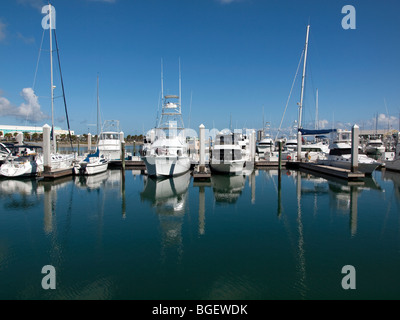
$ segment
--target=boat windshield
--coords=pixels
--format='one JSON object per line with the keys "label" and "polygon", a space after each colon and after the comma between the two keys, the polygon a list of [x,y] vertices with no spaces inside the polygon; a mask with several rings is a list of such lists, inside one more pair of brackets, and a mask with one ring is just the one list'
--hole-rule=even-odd
{"label": "boat windshield", "polygon": [[217,160],[223,161],[234,160],[241,160],[242,158],[242,154],[240,149],[214,149],[213,152],[212,157]]}
{"label": "boat windshield", "polygon": [[102,133],[100,137],[101,140],[119,140],[119,134],[117,133]]}

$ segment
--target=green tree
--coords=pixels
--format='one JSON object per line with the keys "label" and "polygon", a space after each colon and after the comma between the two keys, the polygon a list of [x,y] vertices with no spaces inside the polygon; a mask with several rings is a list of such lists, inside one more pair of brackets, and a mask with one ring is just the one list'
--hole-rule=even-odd
{"label": "green tree", "polygon": [[23,136],[24,141],[30,141],[31,137],[30,133],[29,132],[25,132],[24,131]]}

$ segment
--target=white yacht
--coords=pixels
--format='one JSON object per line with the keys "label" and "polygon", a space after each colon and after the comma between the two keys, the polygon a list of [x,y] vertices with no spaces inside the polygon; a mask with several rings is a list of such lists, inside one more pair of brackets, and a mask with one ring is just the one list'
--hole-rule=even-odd
{"label": "white yacht", "polygon": [[148,175],[153,176],[165,177],[181,175],[189,171],[191,164],[188,151],[188,146],[184,132],[183,120],[181,113],[181,100],[180,96],[172,95],[165,95],[163,99],[162,114],[157,128],[153,131],[151,139],[143,149],[142,158],[145,164]]}
{"label": "white yacht", "polygon": [[235,174],[241,174],[243,170],[246,159],[243,156],[242,149],[238,142],[239,137],[238,134],[223,131],[216,135],[214,144],[212,147],[212,154],[211,158],[210,165],[211,170],[222,173]]}
{"label": "white yacht", "polygon": [[263,138],[257,143],[257,151],[260,155],[261,156],[265,154],[267,152],[273,152],[275,149],[274,141],[273,140],[270,136],[269,134],[265,134]]}
{"label": "white yacht", "polygon": [[[17,155],[17,157],[10,156],[0,168],[0,175],[7,177],[17,177],[36,176],[43,172],[44,168],[43,154],[36,151],[42,147],[26,146],[17,146],[15,147],[20,150],[13,153]],[[56,154],[51,154],[51,165],[52,169],[72,169],[72,164],[74,160],[74,154],[67,154],[67,155],[55,153]]]}
{"label": "white yacht", "polygon": [[0,143],[0,164],[3,164],[5,162],[6,158],[10,156],[11,152],[13,146],[8,144]]}
{"label": "white yacht", "polygon": [[[345,130],[337,130],[337,137],[333,141],[329,147],[330,151],[324,158],[320,158],[317,162],[319,164],[328,165],[342,168],[347,169],[351,169],[351,131]],[[367,175],[371,175],[374,170],[381,166],[381,163],[371,158],[364,154],[358,153],[358,170],[363,173]]]}
{"label": "white yacht", "polygon": [[384,160],[385,168],[390,171],[393,171],[400,172],[400,142],[398,142],[395,149],[395,152],[394,156],[392,160]]}
{"label": "white yacht", "polygon": [[89,153],[85,158],[80,161],[75,163],[74,166],[74,173],[77,175],[92,175],[102,173],[106,171],[107,171],[109,161],[105,158],[104,154],[102,155],[99,154],[99,149],[94,153]]}
{"label": "white yacht", "polygon": [[380,139],[370,139],[367,143],[365,149],[365,153],[368,155],[378,155],[383,154],[386,150],[383,141]]}

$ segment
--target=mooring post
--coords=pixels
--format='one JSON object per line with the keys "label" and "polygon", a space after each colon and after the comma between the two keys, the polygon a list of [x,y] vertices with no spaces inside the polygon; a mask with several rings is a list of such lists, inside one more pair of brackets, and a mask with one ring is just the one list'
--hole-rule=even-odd
{"label": "mooring post", "polygon": [[351,146],[352,144],[351,153],[351,172],[357,172],[358,170],[358,157],[359,131],[359,127],[355,124],[352,128],[352,134],[351,132],[352,137],[350,138],[352,139]]}
{"label": "mooring post", "polygon": [[121,144],[121,156],[122,166],[122,170],[125,171],[125,141],[122,141]]}
{"label": "mooring post", "polygon": [[298,131],[297,134],[297,161],[301,162],[301,158],[302,142],[302,135],[300,131]]}
{"label": "mooring post", "polygon": [[205,170],[205,127],[202,123],[199,127],[199,168],[199,172],[204,172]]}
{"label": "mooring post", "polygon": [[91,136],[92,138],[91,133],[88,133],[87,138],[87,140],[88,152],[92,151],[91,150]]}
{"label": "mooring post", "polygon": [[282,164],[281,166],[282,158],[282,143],[281,139],[278,143],[278,149],[279,147],[278,154],[278,161],[279,165],[278,167],[279,175],[280,175]]}
{"label": "mooring post", "polygon": [[51,172],[51,144],[50,135],[51,127],[48,125],[46,123],[43,127],[43,156],[44,172]]}

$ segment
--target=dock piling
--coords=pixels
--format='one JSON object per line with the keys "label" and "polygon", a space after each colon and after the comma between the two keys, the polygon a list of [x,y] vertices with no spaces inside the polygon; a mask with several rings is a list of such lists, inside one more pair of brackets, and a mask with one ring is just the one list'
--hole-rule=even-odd
{"label": "dock piling", "polygon": [[44,172],[51,172],[51,149],[50,132],[51,128],[49,125],[45,124],[43,127],[43,146],[44,168]]}
{"label": "dock piling", "polygon": [[92,151],[91,150],[91,133],[88,133],[87,138],[88,152]]}
{"label": "dock piling", "polygon": [[351,140],[352,138],[351,147],[351,172],[353,172],[353,173],[358,171],[358,153],[359,133],[359,128],[356,124],[352,127],[351,136],[352,134]]}

